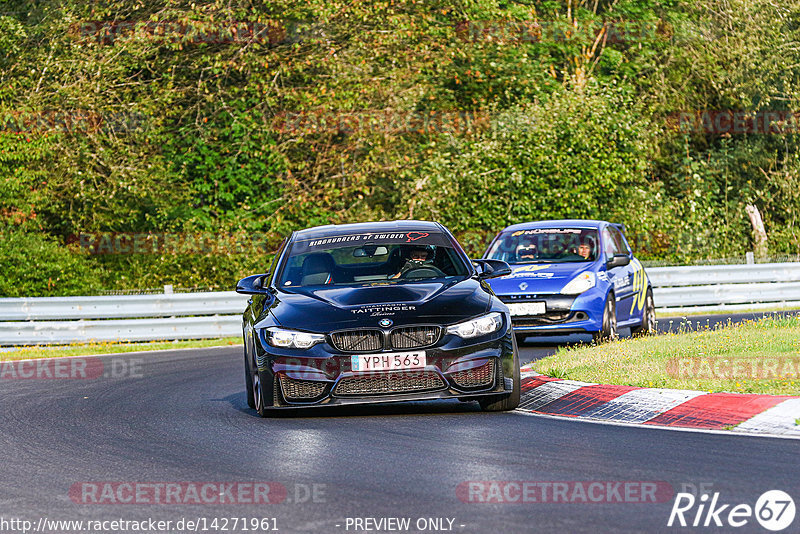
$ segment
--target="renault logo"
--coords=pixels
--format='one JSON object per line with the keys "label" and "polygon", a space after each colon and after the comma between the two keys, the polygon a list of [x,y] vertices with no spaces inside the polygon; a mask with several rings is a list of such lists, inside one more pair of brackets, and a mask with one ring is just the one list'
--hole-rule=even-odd
{"label": "renault logo", "polygon": [[389,319],[382,319],[379,321],[379,325],[382,327],[387,328],[393,325],[393,321]]}
{"label": "renault logo", "polygon": [[528,287],[528,283],[524,282],[523,282],[519,284],[519,286],[520,290],[525,291]]}

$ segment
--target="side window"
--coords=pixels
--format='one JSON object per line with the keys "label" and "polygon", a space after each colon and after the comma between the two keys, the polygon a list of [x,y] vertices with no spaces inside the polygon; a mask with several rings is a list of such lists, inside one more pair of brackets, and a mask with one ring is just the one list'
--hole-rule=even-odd
{"label": "side window", "polygon": [[622,234],[618,228],[612,227],[610,229],[615,245],[615,249],[618,251],[614,254],[629,254],[629,249]]}
{"label": "side window", "polygon": [[271,284],[273,279],[276,274],[277,262],[286,245],[288,238],[284,238],[274,255],[272,261],[269,271],[269,275],[265,281],[264,285],[267,286]]}
{"label": "side window", "polygon": [[616,254],[624,253],[618,247],[617,241],[611,232],[612,228],[607,227],[602,230],[603,242],[603,248],[606,258],[610,259]]}
{"label": "side window", "polygon": [[620,232],[622,246],[625,251],[630,253],[634,252],[630,246],[624,233]]}

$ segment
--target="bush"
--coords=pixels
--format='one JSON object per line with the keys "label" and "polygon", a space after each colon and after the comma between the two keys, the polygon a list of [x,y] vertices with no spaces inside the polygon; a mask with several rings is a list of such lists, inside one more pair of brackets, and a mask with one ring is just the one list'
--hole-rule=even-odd
{"label": "bush", "polygon": [[93,294],[102,287],[99,274],[85,256],[60,244],[54,239],[44,234],[17,230],[6,227],[0,230],[0,271],[3,275],[0,279],[0,296],[9,297],[79,295]]}
{"label": "bush", "polygon": [[625,90],[612,86],[593,85],[582,91],[564,88],[545,101],[498,112],[492,122],[492,128],[474,140],[455,140],[423,165],[420,181],[423,185],[417,195],[417,212],[423,217],[441,221],[456,232],[471,230],[497,230],[507,225],[532,220],[574,218],[603,218],[626,221],[641,208],[643,200],[629,194],[634,189],[648,190],[648,170],[657,131]]}

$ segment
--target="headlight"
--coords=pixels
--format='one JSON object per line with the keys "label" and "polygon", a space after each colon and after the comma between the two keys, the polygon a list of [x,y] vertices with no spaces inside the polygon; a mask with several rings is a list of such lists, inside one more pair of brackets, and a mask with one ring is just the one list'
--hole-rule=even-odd
{"label": "headlight", "polygon": [[265,329],[265,338],[270,345],[277,347],[306,349],[325,340],[325,336],[321,334],[316,334],[304,332],[283,329],[275,327]]}
{"label": "headlight", "polygon": [[596,285],[596,275],[592,272],[585,272],[580,274],[567,283],[561,291],[561,294],[574,295],[580,294],[590,289]]}
{"label": "headlight", "polygon": [[447,329],[447,333],[456,335],[465,339],[485,335],[496,331],[502,326],[502,317],[500,313],[494,312],[479,318],[449,326]]}

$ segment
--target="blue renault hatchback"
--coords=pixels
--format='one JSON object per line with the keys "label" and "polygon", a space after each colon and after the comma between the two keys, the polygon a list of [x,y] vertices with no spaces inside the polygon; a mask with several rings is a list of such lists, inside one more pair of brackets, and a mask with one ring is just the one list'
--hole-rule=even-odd
{"label": "blue renault hatchback", "polygon": [[483,257],[505,261],[512,267],[512,274],[487,281],[500,299],[507,304],[511,312],[513,329],[519,341],[530,335],[564,335],[578,333],[591,333],[596,341],[615,338],[619,327],[629,327],[633,333],[650,333],[656,330],[655,309],[651,285],[642,265],[634,256],[625,238],[624,225],[592,220],[551,220],[519,224],[507,227],[496,236]]}

